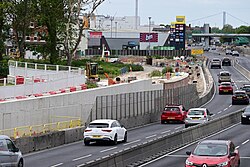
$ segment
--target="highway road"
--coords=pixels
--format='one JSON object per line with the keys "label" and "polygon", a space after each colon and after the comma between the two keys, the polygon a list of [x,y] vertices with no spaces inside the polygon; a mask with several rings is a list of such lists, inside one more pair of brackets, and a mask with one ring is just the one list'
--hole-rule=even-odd
{"label": "highway road", "polygon": [[[239,150],[241,159],[241,167],[248,167],[250,163],[250,149],[249,151],[250,145],[250,133],[249,129],[250,125],[246,125],[236,124],[215,134],[200,140],[209,139],[216,139],[216,140],[220,139],[225,140],[229,140],[233,141],[233,142],[238,150]],[[142,167],[184,167],[185,165],[185,161],[188,156],[186,155],[186,151],[192,151],[195,147],[197,143],[197,142],[191,144],[174,151],[156,159],[153,161],[149,162],[146,164],[139,166]]]}
{"label": "highway road", "polygon": [[[142,127],[131,130],[129,130],[128,135],[128,143],[121,143],[115,146],[109,145],[100,145],[84,146],[82,142],[78,142],[54,148],[25,155],[25,166],[30,167],[36,166],[37,167],[49,167],[66,166],[64,167],[72,166],[76,166],[108,155],[112,153],[117,152],[122,149],[128,148],[140,143],[147,141],[159,136],[167,135],[173,132],[180,130],[184,128],[184,124],[167,124],[163,125],[158,123]],[[209,109],[211,113],[214,113],[214,117],[218,117],[231,112],[235,111],[244,107],[244,105],[231,105],[231,95],[220,95],[216,92],[214,99],[208,104],[205,107]],[[242,86],[243,82],[248,82],[245,77],[238,72],[232,67],[223,67],[224,69],[229,71],[232,73],[232,77],[235,82],[236,89]],[[217,82],[217,75],[221,69],[212,69],[211,71],[212,75]],[[208,53],[209,57],[219,56],[218,54]]]}

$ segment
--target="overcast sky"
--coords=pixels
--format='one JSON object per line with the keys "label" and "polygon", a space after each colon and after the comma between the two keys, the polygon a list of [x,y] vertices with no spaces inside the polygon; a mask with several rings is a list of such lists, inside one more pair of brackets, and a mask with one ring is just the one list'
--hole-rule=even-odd
{"label": "overcast sky", "polygon": [[[205,23],[209,23],[213,27],[222,27],[223,19],[223,11],[227,12],[226,23],[231,25],[234,27],[238,27],[242,25],[250,26],[250,0],[139,0],[139,14],[141,21],[141,25],[148,24],[148,17],[150,16],[155,23],[156,24],[169,24],[175,20],[175,16],[182,15],[186,16],[187,24],[191,23],[193,27],[195,25],[201,26]],[[135,16],[135,0],[105,0],[97,9],[96,14],[100,14],[114,16]],[[217,15],[205,19],[197,20],[197,19],[212,15]]]}

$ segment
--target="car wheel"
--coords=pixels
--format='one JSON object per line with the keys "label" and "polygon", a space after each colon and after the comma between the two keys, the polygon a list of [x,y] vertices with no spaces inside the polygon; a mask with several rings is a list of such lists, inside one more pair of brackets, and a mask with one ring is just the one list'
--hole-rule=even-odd
{"label": "car wheel", "polygon": [[18,163],[18,167],[23,167],[24,166],[23,159],[21,159]]}
{"label": "car wheel", "polygon": [[127,133],[126,131],[124,137],[123,142],[126,143],[127,141]]}
{"label": "car wheel", "polygon": [[90,141],[84,141],[85,146],[89,146],[90,145]]}
{"label": "car wheel", "polygon": [[113,145],[117,145],[117,135],[116,133],[113,141]]}
{"label": "car wheel", "polygon": [[238,160],[238,166],[236,167],[240,167],[240,160]]}
{"label": "car wheel", "polygon": [[189,126],[185,124],[185,128],[188,128]]}

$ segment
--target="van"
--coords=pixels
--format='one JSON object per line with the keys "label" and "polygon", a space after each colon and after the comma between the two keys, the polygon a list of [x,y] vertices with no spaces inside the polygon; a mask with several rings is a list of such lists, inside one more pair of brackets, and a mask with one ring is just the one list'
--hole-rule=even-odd
{"label": "van", "polygon": [[218,81],[219,83],[224,82],[231,82],[231,73],[227,71],[221,71],[218,75]]}

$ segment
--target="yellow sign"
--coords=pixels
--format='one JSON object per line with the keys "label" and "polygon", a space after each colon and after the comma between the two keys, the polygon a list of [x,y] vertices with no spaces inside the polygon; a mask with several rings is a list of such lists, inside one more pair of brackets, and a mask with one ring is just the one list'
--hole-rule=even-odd
{"label": "yellow sign", "polygon": [[177,24],[185,24],[185,16],[176,16],[176,20]]}
{"label": "yellow sign", "polygon": [[204,50],[202,49],[192,49],[191,51],[191,55],[200,55],[204,53]]}
{"label": "yellow sign", "polygon": [[175,28],[175,26],[176,22],[171,22],[171,26],[169,27],[174,28]]}

